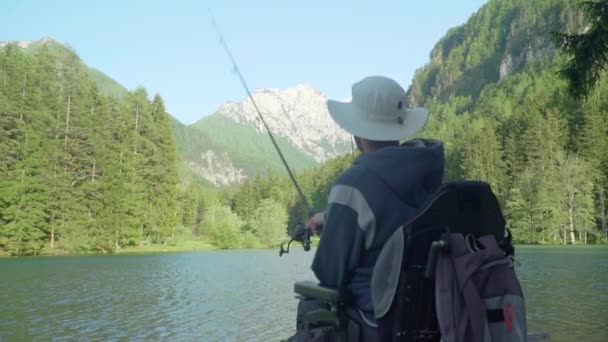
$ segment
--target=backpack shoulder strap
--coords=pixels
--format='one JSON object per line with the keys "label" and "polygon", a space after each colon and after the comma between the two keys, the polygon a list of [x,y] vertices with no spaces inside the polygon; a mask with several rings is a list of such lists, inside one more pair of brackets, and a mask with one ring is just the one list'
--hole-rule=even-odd
{"label": "backpack shoulder strap", "polygon": [[435,277],[436,281],[436,306],[437,318],[442,336],[447,342],[464,341],[483,341],[486,316],[486,311],[482,298],[471,277],[484,261],[483,253],[472,253],[465,237],[461,234],[450,234],[449,249],[440,251],[438,258]]}
{"label": "backpack shoulder strap", "polygon": [[453,261],[449,252],[442,250],[438,254],[435,277],[435,295],[436,313],[440,331],[443,341],[448,342],[455,342],[457,334],[456,329],[457,325],[456,318],[457,314],[462,311],[462,306],[460,298],[454,298],[454,294],[458,293],[459,288],[457,284]]}

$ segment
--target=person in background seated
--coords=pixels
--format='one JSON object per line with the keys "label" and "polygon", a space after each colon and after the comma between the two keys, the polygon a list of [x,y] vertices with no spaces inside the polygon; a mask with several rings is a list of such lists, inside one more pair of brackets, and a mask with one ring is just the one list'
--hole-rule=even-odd
{"label": "person in background seated", "polygon": [[[413,136],[422,129],[428,119],[428,111],[423,108],[410,109],[405,107],[406,93],[398,83],[386,77],[374,76],[365,78],[352,86],[352,102],[327,101],[329,112],[338,125],[354,136],[360,155],[349,169],[340,175],[331,188],[326,211],[315,215],[307,221],[306,228],[322,236],[311,267],[322,286],[338,289],[352,299],[352,307],[348,308],[347,314],[360,325],[363,341],[374,341],[376,327],[370,291],[370,282],[374,265],[385,242],[398,227],[413,217],[424,202],[442,183],[445,165],[443,144],[439,141],[423,139],[410,140],[400,144],[401,140]],[[319,307],[319,303],[312,300],[302,300],[298,306],[298,326],[304,313]]]}

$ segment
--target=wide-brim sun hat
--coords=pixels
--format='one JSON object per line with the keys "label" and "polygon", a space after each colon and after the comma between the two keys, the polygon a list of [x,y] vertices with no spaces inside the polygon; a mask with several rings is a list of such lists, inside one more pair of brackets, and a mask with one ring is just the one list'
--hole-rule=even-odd
{"label": "wide-brim sun hat", "polygon": [[416,135],[425,125],[429,115],[428,110],[424,108],[405,108],[406,93],[397,82],[389,78],[381,76],[370,76],[352,85],[352,100],[347,102],[328,100],[327,104],[329,112],[334,121],[342,128],[355,136],[369,140],[384,141],[400,140]]}

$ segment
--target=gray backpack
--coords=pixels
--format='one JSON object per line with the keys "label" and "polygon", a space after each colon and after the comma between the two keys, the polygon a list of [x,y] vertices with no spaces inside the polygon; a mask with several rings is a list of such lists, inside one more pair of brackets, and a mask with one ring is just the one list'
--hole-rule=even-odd
{"label": "gray backpack", "polygon": [[451,342],[503,342],[527,341],[527,325],[525,303],[521,287],[514,270],[512,257],[500,248],[494,235],[486,235],[476,239],[473,235],[450,234],[446,248],[441,249],[438,256],[435,272],[435,288],[436,310],[442,341]]}

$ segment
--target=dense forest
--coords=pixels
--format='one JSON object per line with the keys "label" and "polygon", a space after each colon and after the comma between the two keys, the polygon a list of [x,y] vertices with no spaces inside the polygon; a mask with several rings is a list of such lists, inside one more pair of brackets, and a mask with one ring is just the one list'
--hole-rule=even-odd
{"label": "dense forest", "polygon": [[150,100],[144,89],[138,89],[125,95],[120,102],[111,97],[102,95],[95,84],[87,77],[87,71],[76,54],[66,49],[60,51],[43,46],[34,53],[26,53],[15,44],[8,44],[0,52],[0,248],[12,254],[40,254],[44,248],[74,252],[99,251],[115,251],[123,246],[148,243],[165,243],[174,238],[177,206],[176,195],[177,171],[175,166],[176,154],[167,114],[161,97],[157,95]]}
{"label": "dense forest", "polygon": [[233,213],[234,193],[232,188],[220,191],[192,173],[183,162],[185,152],[176,147],[175,139],[188,139],[165,109],[162,98],[158,95],[150,97],[142,87],[129,93],[102,74],[85,66],[75,52],[51,41],[25,50],[13,43],[0,48],[0,253],[24,255],[75,253],[114,253],[133,246],[143,250],[153,245],[169,246],[198,241],[205,243],[191,246],[213,246],[221,248],[276,246],[286,235],[287,207],[279,204],[278,197],[255,203],[255,210],[241,209]]}
{"label": "dense forest", "polygon": [[[305,219],[307,212],[285,173],[273,173],[249,179],[237,188],[214,188],[193,176],[182,161],[188,150],[177,149],[176,121],[166,112],[160,95],[150,97],[142,87],[129,92],[118,89],[99,74],[90,72],[72,50],[41,47],[30,53],[11,43],[0,49],[0,253],[23,255],[50,253],[118,252],[123,248],[178,244],[189,241],[200,241],[222,248],[275,246],[286,238],[286,230]],[[479,179],[490,183],[497,195],[517,243],[571,244],[608,242],[607,204],[608,178],[608,114],[608,76],[605,71],[585,100],[573,98],[559,72],[569,57],[557,51],[550,38],[553,31],[579,32],[585,27],[585,18],[570,0],[491,0],[461,26],[451,29],[432,51],[429,63],[417,71],[408,93],[410,104],[427,106],[432,114],[421,136],[444,141],[447,161],[446,180]],[[333,179],[350,165],[355,155],[350,153],[312,169],[295,173],[312,206],[322,211]]]}
{"label": "dense forest", "polygon": [[424,135],[440,137],[448,146],[449,178],[486,179],[499,195],[509,223],[519,242],[532,243],[583,243],[605,241],[608,237],[606,218],[606,194],[608,175],[608,98],[602,95],[608,92],[608,79],[604,76],[587,101],[575,101],[568,92],[566,82],[558,75],[568,57],[557,52],[551,40],[552,31],[582,32],[587,19],[572,1],[514,1],[490,1],[463,26],[451,30],[431,53],[431,62],[417,73],[410,93],[412,102],[428,106],[433,114]]}

